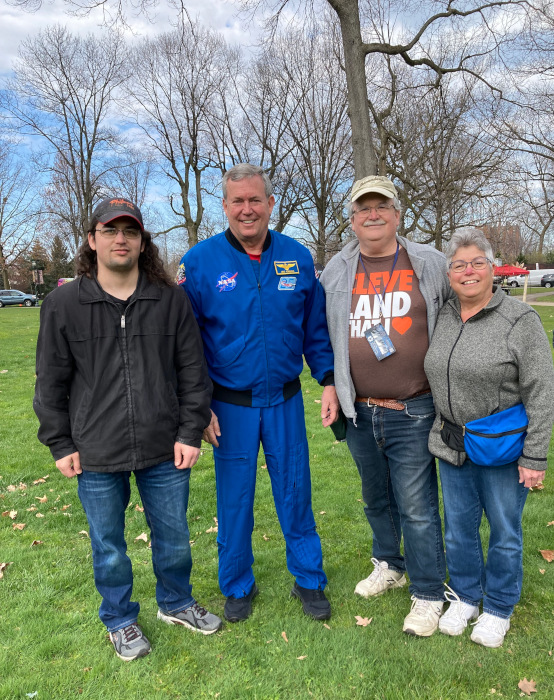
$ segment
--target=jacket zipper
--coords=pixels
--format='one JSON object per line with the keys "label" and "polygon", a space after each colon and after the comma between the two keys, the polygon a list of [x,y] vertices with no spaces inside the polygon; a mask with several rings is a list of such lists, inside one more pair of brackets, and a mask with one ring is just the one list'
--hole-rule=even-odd
{"label": "jacket zipper", "polygon": [[131,301],[125,309],[121,317],[122,341],[124,369],[124,373],[127,397],[129,418],[129,429],[131,437],[133,467],[138,461],[134,415],[133,400],[132,396],[129,363],[126,328],[126,314],[135,301]]}
{"label": "jacket zipper", "polygon": [[[456,422],[453,411],[451,399],[450,371],[450,366],[453,353],[456,346],[460,339],[466,324],[462,322],[462,325],[459,333],[451,349],[448,360],[447,367],[447,380],[448,402],[450,412],[454,423],[456,424]],[[457,466],[461,466],[460,457],[461,453],[457,453]]]}
{"label": "jacket zipper", "polygon": [[[260,256],[259,269],[260,277],[256,279],[258,290],[261,313],[263,342],[266,361],[266,400],[269,405],[270,401],[270,392],[269,369],[269,362],[267,350],[267,342],[265,330],[265,322],[264,318],[262,297],[261,290],[262,262],[263,252]],[[249,260],[251,267],[253,262]],[[254,270],[252,269],[253,274],[256,277]]]}
{"label": "jacket zipper", "polygon": [[[126,329],[126,314],[129,309],[135,302],[136,300],[130,303],[125,309],[122,315],[120,315],[120,324],[121,332],[120,336],[122,343],[122,356],[124,368],[124,377],[128,411],[129,430],[131,438],[132,464],[131,471],[134,471],[133,467],[137,462],[136,436],[135,425],[133,418],[134,414],[131,388]],[[114,306],[118,315],[120,314],[118,305],[108,299],[105,300],[113,306]]]}
{"label": "jacket zipper", "polygon": [[465,323],[462,323],[460,331],[451,349],[448,360],[447,367],[447,380],[448,402],[449,408],[453,421],[456,425],[456,420],[453,411],[451,399],[450,371],[451,359],[456,346],[460,339],[462,334],[465,327]]}

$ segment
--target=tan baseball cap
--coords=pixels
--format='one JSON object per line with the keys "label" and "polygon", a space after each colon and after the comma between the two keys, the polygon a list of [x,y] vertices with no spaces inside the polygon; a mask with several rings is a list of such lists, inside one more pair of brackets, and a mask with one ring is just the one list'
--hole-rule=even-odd
{"label": "tan baseball cap", "polygon": [[355,201],[363,195],[369,193],[377,193],[389,198],[398,197],[397,189],[389,178],[382,176],[368,176],[356,181],[352,187],[351,196],[351,202]]}

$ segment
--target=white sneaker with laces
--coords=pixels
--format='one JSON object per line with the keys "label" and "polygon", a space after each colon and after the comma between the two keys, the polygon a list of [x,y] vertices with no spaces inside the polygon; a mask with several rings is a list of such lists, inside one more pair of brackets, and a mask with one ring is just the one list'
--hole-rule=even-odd
{"label": "white sneaker with laces", "polygon": [[387,561],[382,561],[372,558],[371,560],[374,565],[374,569],[370,576],[358,583],[355,589],[355,593],[365,598],[379,595],[392,588],[400,588],[406,584],[406,576],[401,572],[389,569]]}
{"label": "white sneaker with laces", "polygon": [[431,636],[437,629],[443,606],[445,601],[429,601],[412,596],[412,605],[410,613],[406,616],[402,630],[408,634],[425,637]]}
{"label": "white sneaker with laces", "polygon": [[452,636],[457,636],[462,634],[469,621],[477,619],[479,615],[479,607],[463,602],[455,592],[447,586],[448,590],[445,592],[445,596],[450,605],[445,614],[440,618],[439,625],[439,630],[444,634]]}
{"label": "white sneaker with laces", "polygon": [[506,634],[510,627],[510,622],[509,618],[503,618],[487,613],[482,613],[474,624],[474,628],[471,635],[471,640],[486,647],[495,648],[502,646]]}

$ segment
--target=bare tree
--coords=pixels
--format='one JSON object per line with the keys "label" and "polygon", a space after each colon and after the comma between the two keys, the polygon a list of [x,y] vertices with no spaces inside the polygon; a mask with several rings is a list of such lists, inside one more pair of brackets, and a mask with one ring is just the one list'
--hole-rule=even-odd
{"label": "bare tree", "polygon": [[134,120],[143,132],[145,143],[156,156],[162,170],[173,184],[174,190],[169,197],[170,206],[178,221],[177,226],[186,230],[189,248],[197,243],[204,212],[205,179],[211,168],[221,169],[218,152],[212,141],[211,121],[217,118],[217,96],[221,81],[228,80],[228,59],[225,43],[218,34],[195,23],[183,21],[176,30],[142,42],[134,51],[132,63],[135,78],[125,100],[132,110]]}
{"label": "bare tree", "polygon": [[412,232],[421,241],[434,244],[437,249],[442,249],[444,240],[449,240],[451,233],[460,225],[481,223],[478,202],[493,196],[499,189],[505,156],[483,132],[479,116],[474,107],[476,81],[461,82],[444,79],[435,89],[422,86],[404,90],[390,118],[392,134],[389,150],[389,171],[401,184],[401,197],[407,214],[404,219],[405,233]]}
{"label": "bare tree", "polygon": [[[395,56],[412,68],[424,68],[433,72],[438,82],[446,74],[464,72],[474,76],[493,88],[486,75],[479,71],[483,56],[498,53],[504,44],[519,35],[525,3],[521,0],[498,0],[491,2],[469,1],[456,8],[455,2],[441,3],[429,0],[408,4],[379,0],[326,0],[338,18],[342,40],[352,134],[352,143],[355,178],[377,173],[375,138],[375,128],[370,116],[367,97],[366,58],[371,55]],[[273,13],[269,23],[275,27],[285,7],[289,5],[288,0],[242,0],[243,7],[254,12],[262,7],[271,9]],[[456,42],[457,52],[450,52],[448,62],[437,48],[437,37],[446,33],[463,38]],[[314,1],[300,5],[309,11],[321,6]],[[394,18],[402,13],[404,19],[402,26],[394,26]]]}
{"label": "bare tree", "polygon": [[262,46],[258,55],[246,62],[234,53],[234,64],[229,66],[229,82],[220,84],[218,99],[220,107],[219,117],[210,121],[213,142],[218,150],[222,173],[231,166],[241,162],[256,164],[264,168],[272,181],[277,203],[273,216],[275,221],[272,225],[277,231],[282,231],[305,198],[296,186],[297,174],[291,155],[294,145],[290,138],[290,124],[296,107],[291,99],[294,86],[291,74],[282,70],[283,58],[280,47],[269,44]]}
{"label": "bare tree", "polygon": [[280,59],[279,72],[290,86],[290,93],[284,106],[289,116],[287,131],[291,149],[290,156],[296,176],[291,185],[292,190],[297,192],[298,210],[294,221],[296,226],[303,231],[318,263],[324,264],[348,224],[343,217],[344,206],[352,176],[350,130],[347,113],[347,98],[339,62],[334,52],[333,34],[324,18],[320,24],[301,30],[293,30],[280,37],[276,47]]}
{"label": "bare tree", "polygon": [[30,173],[23,164],[17,161],[9,144],[5,142],[0,142],[0,263],[1,283],[4,289],[10,289],[10,268],[18,263],[20,259],[28,250],[33,238],[36,219],[36,196],[33,190],[33,179]]}
{"label": "bare tree", "polygon": [[82,38],[74,36],[61,26],[45,28],[37,37],[23,41],[15,68],[15,77],[8,82],[8,88],[3,94],[1,104],[12,124],[22,134],[40,137],[41,144],[47,144],[35,161],[36,168],[50,176],[51,183],[65,203],[60,209],[53,209],[47,213],[55,221],[58,217],[60,229],[69,228],[74,246],[78,244],[92,211],[93,202],[111,165],[110,160],[117,141],[117,133],[108,124],[107,119],[115,91],[126,79],[129,71],[126,48],[122,36],[108,32],[101,40],[92,36]]}

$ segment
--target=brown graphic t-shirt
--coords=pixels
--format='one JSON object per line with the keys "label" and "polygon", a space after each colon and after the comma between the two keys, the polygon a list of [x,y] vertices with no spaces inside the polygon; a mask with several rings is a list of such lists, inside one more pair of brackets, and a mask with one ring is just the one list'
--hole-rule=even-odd
{"label": "brown graphic t-shirt", "polygon": [[[398,258],[391,275],[395,255],[374,258],[362,256],[364,267],[359,261],[352,294],[349,348],[351,373],[357,396],[364,397],[403,399],[430,388],[422,365],[428,346],[428,337],[426,305],[419,288],[419,284],[405,249],[400,246]],[[397,352],[379,361],[376,357],[364,334],[367,329],[376,324],[380,319]]]}

